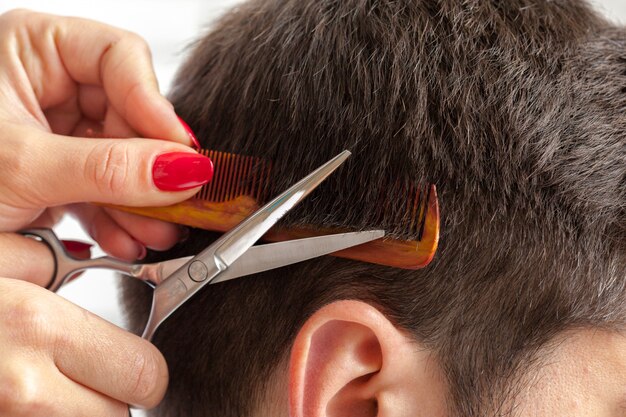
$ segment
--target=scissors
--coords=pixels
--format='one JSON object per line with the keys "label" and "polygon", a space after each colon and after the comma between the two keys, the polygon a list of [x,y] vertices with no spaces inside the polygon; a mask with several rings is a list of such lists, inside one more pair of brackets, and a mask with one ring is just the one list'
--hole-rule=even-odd
{"label": "scissors", "polygon": [[378,230],[335,234],[253,246],[274,224],[312,191],[350,156],[350,152],[346,150],[327,162],[245,219],[236,227],[222,236],[195,256],[186,257],[150,264],[133,264],[107,257],[92,259],[76,259],[67,253],[63,245],[51,229],[35,229],[20,231],[23,235],[41,241],[49,247],[55,259],[55,271],[51,282],[47,288],[56,292],[77,271],[95,268],[111,269],[145,281],[154,288],[151,311],[142,338],[150,341],[158,327],[175,311],[204,286],[233,279],[311,259],[377,239],[382,238],[386,232]]}

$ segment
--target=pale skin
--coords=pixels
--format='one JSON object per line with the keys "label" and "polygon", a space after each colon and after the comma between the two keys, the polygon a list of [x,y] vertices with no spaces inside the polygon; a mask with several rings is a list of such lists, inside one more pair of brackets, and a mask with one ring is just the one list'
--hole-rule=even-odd
{"label": "pale skin", "polygon": [[[83,202],[109,203],[123,205],[169,205],[193,196],[200,187],[179,191],[161,191],[153,181],[151,166],[159,155],[173,152],[194,153],[188,133],[178,120],[173,107],[159,92],[147,44],[134,34],[92,21],[54,16],[19,10],[0,15],[0,198],[0,416],[123,416],[128,414],[127,404],[152,408],[161,400],[167,386],[168,374],[164,358],[152,344],[118,328],[43,289],[52,276],[53,260],[45,246],[14,233],[23,228],[52,226],[64,213],[72,213],[105,251],[119,258],[134,260],[148,247],[160,250],[169,248],[182,237],[178,226],[132,216]],[[102,139],[97,137],[125,138],[129,139]]]}
{"label": "pale skin", "polygon": [[[447,383],[436,355],[391,322],[373,306],[360,301],[342,300],[330,304],[317,311],[302,327],[288,356],[275,371],[271,388],[253,415],[267,417],[454,417],[447,408]],[[626,338],[623,334],[596,329],[576,329],[561,334],[541,353],[542,365],[528,370],[526,379],[515,400],[515,411],[512,417],[626,417]]]}

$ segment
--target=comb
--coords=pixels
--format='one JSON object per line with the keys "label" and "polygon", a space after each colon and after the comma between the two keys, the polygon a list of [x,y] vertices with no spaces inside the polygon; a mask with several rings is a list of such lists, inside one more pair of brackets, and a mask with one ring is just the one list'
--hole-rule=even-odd
{"label": "comb", "polygon": [[[272,190],[271,175],[272,163],[261,158],[202,149],[200,153],[209,157],[214,162],[214,173],[212,181],[203,187],[195,197],[181,203],[165,207],[134,207],[108,206],[128,212],[175,223],[217,232],[227,232],[263,205],[271,196]],[[416,240],[401,240],[387,237],[333,253],[333,256],[405,269],[417,269],[426,266],[433,258],[438,244],[439,232],[439,211],[436,187],[432,184],[405,186],[402,191],[406,191],[406,211],[403,216],[403,222],[406,226],[407,235],[416,236]],[[312,225],[294,228],[274,227],[263,237],[264,241],[274,242],[346,232],[351,230],[322,227]],[[384,215],[384,204],[382,209],[380,215]]]}

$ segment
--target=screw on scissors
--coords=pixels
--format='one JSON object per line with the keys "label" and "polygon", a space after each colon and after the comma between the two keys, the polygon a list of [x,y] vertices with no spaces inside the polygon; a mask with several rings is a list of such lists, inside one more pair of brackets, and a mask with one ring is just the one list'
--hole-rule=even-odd
{"label": "screw on scissors", "polygon": [[34,229],[22,231],[23,235],[37,239],[48,245],[55,258],[55,270],[53,278],[47,288],[55,292],[77,271],[95,268],[111,269],[143,280],[155,288],[150,315],[142,336],[145,340],[151,340],[159,326],[176,310],[206,285],[237,278],[318,257],[384,237],[383,230],[343,233],[253,246],[275,223],[301,201],[344,162],[350,155],[350,151],[344,151],[317,169],[248,217],[232,230],[225,234],[194,257],[187,257],[150,264],[133,264],[106,257],[83,260],[68,255],[62,244],[50,229]]}

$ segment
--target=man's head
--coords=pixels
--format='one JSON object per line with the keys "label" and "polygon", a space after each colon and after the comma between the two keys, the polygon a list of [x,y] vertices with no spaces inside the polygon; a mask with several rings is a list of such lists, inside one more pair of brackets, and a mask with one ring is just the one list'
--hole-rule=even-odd
{"label": "man's head", "polygon": [[[368,229],[381,228],[398,237],[409,237],[400,225],[407,197],[383,189],[391,181],[430,181],[438,186],[442,223],[439,251],[431,265],[420,271],[407,271],[327,257],[206,288],[165,322],[154,340],[169,362],[172,383],[157,416],[382,416],[591,415],[624,415],[626,402],[626,338],[623,334],[626,306],[626,30],[612,28],[580,1],[494,1],[260,0],[241,6],[226,16],[196,46],[178,76],[171,97],[180,115],[189,122],[206,148],[262,157],[272,161],[275,190],[282,190],[343,149],[351,149],[353,157],[284,221],[288,223]],[[195,229],[187,242],[153,259],[196,253],[216,236]],[[149,294],[128,283],[125,294],[134,324],[143,321]]]}

